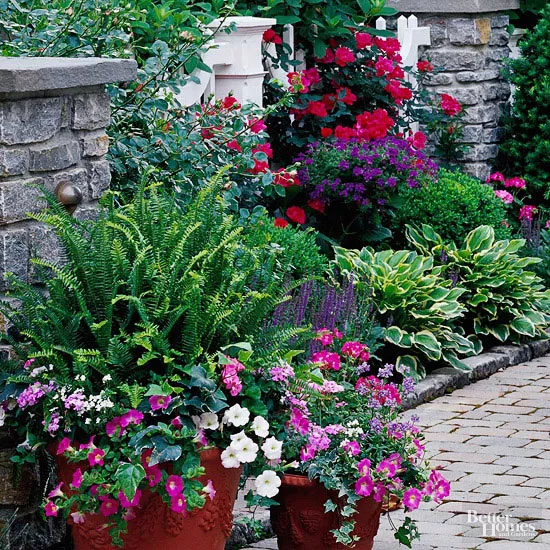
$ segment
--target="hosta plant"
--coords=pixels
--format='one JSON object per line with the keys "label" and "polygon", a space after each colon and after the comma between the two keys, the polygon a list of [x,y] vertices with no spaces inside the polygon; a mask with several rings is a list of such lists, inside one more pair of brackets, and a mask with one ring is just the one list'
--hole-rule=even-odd
{"label": "hosta plant", "polygon": [[359,285],[372,289],[373,299],[381,324],[386,327],[385,340],[391,351],[393,346],[407,351],[396,360],[397,367],[406,365],[416,377],[423,377],[427,363],[441,361],[463,370],[468,369],[458,356],[475,354],[474,342],[465,337],[460,325],[465,308],[458,299],[466,291],[459,287],[453,287],[452,282],[443,277],[443,267],[434,267],[434,258],[406,250],[398,251],[389,250],[376,253],[371,248],[364,248],[360,251],[335,248],[335,263]]}
{"label": "hosta plant", "polygon": [[408,227],[408,240],[423,254],[430,255],[445,275],[464,290],[458,299],[466,309],[464,320],[466,328],[482,339],[489,337],[502,342],[510,341],[516,343],[535,338],[547,338],[545,331],[549,324],[550,291],[544,289],[541,279],[527,268],[541,262],[539,258],[523,257],[519,254],[525,243],[525,239],[495,240],[494,229],[489,226],[482,226],[469,233],[461,245],[445,244],[442,238],[428,224],[419,229]]}

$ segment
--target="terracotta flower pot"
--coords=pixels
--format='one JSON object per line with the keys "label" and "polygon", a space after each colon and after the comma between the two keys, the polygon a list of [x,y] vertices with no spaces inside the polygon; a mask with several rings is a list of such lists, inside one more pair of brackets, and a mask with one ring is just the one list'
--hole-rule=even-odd
{"label": "terracotta flower pot", "polygon": [[[174,512],[165,504],[157,493],[145,490],[143,491],[139,507],[135,509],[136,517],[128,522],[128,532],[122,537],[124,541],[124,550],[223,550],[227,539],[231,533],[233,522],[233,508],[237,493],[241,468],[227,469],[222,466],[219,449],[210,449],[201,452],[201,464],[207,471],[200,481],[212,480],[216,493],[212,501],[207,497],[205,506],[201,509],[192,511],[185,516]],[[84,523],[74,524],[71,520],[75,550],[116,550],[120,548],[111,545],[109,530],[104,528],[107,519],[98,514],[86,515]],[[86,465],[70,463],[58,456],[57,461],[60,480],[64,482],[64,489],[69,487],[75,469]]]}
{"label": "terracotta flower pot", "polygon": [[[343,520],[336,512],[325,513],[324,504],[328,499],[337,500],[336,495],[326,490],[320,483],[309,480],[306,476],[288,475],[283,478],[279,494],[277,498],[280,504],[271,508],[271,520],[273,529],[277,536],[279,550],[344,550],[346,546],[336,543],[333,535],[330,531],[339,527]],[[380,522],[381,504],[376,502],[371,498],[364,498],[359,501],[357,507],[355,534],[362,538],[354,547],[357,550],[372,550],[374,541]]]}

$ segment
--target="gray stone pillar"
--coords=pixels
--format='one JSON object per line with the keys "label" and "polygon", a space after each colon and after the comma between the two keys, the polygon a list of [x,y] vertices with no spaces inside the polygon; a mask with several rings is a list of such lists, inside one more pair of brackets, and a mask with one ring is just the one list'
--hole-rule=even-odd
{"label": "gray stone pillar", "polygon": [[509,22],[505,11],[519,8],[519,0],[389,0],[388,4],[406,15],[413,13],[419,18],[419,26],[431,27],[432,46],[424,48],[424,55],[437,66],[444,68],[444,72],[435,75],[428,84],[435,92],[452,94],[467,107],[465,135],[464,140],[471,148],[464,155],[462,161],[465,170],[475,176],[485,179],[497,154],[500,137],[499,119],[510,95],[510,86],[502,77],[504,62],[510,55],[509,43],[510,37],[506,28]]}
{"label": "gray stone pillar", "polygon": [[[45,207],[38,184],[53,192],[63,183],[73,187],[72,191],[83,196],[73,215],[83,218],[92,217],[99,195],[109,187],[110,172],[107,160],[108,140],[105,131],[110,119],[110,99],[105,90],[105,83],[134,80],[137,74],[135,61],[92,58],[80,59],[44,58],[0,58],[0,299],[4,299],[7,286],[5,274],[10,272],[28,281],[38,282],[29,260],[34,253],[53,261],[61,256],[54,234],[40,224],[28,219],[27,213],[36,213]],[[16,489],[10,489],[13,474],[9,459],[12,443],[4,432],[0,431],[0,528],[17,508],[17,517],[8,545],[13,550],[21,548],[39,550],[58,542],[64,522],[42,521],[37,511],[42,496],[39,487],[48,471],[38,467],[23,473],[23,483]],[[8,348],[0,345],[0,356],[7,357]],[[6,325],[0,318],[0,330]]]}

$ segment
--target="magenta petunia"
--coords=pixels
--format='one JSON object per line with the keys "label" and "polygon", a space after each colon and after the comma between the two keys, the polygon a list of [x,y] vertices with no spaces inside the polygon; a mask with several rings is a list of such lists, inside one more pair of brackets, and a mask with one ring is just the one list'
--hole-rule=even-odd
{"label": "magenta petunia", "polygon": [[374,488],[374,482],[370,476],[363,476],[356,482],[355,489],[356,494],[360,496],[366,497],[370,496]]}
{"label": "magenta petunia", "polygon": [[48,498],[62,497],[64,494],[61,490],[62,485],[65,483],[61,482],[48,494]]}
{"label": "magenta petunia", "polygon": [[368,474],[370,471],[371,466],[371,462],[369,459],[365,458],[358,462],[357,467],[358,470],[363,476]]}
{"label": "magenta petunia", "polygon": [[147,478],[149,482],[149,487],[153,487],[159,484],[162,478],[162,471],[157,466],[153,466],[153,467],[147,469]]}
{"label": "magenta petunia", "polygon": [[186,515],[186,509],[187,511],[185,497],[181,494],[178,495],[171,498],[171,510],[174,512]]}
{"label": "magenta petunia", "polygon": [[71,449],[71,441],[69,438],[65,437],[59,443],[56,452],[57,455],[64,454],[67,450]]}
{"label": "magenta petunia", "polygon": [[142,494],[141,490],[137,489],[135,494],[131,501],[127,498],[124,492],[120,491],[118,495],[118,499],[122,507],[127,509],[128,508],[139,506],[140,501]]}
{"label": "magenta petunia", "polygon": [[58,508],[52,501],[48,501],[45,506],[44,508],[45,514],[47,517],[57,517],[58,513]]}
{"label": "magenta petunia", "polygon": [[80,488],[81,485],[83,481],[83,476],[82,472],[80,468],[78,468],[73,474],[72,479],[71,486],[75,488],[76,489]]}
{"label": "magenta petunia", "polygon": [[171,396],[154,395],[149,398],[149,401],[152,411],[163,410],[167,408],[172,400]]}
{"label": "magenta petunia", "polygon": [[120,419],[120,425],[124,428],[132,424],[135,425],[139,425],[142,421],[144,417],[143,413],[135,409],[131,409],[124,414]]}
{"label": "magenta petunia", "polygon": [[88,455],[88,461],[91,467],[98,465],[103,467],[104,463],[103,458],[105,454],[104,450],[97,448],[91,451]]}
{"label": "magenta petunia", "polygon": [[104,517],[108,517],[114,515],[118,512],[119,506],[119,502],[111,498],[105,498],[102,503],[100,507],[100,512]]}
{"label": "magenta petunia", "polygon": [[183,487],[183,480],[180,476],[174,475],[170,475],[168,478],[165,486],[167,494],[172,497],[176,496],[182,493]]}
{"label": "magenta petunia", "polygon": [[403,505],[409,510],[414,510],[418,508],[422,499],[422,495],[420,491],[416,488],[413,488],[406,490],[403,496]]}
{"label": "magenta petunia", "polygon": [[397,465],[393,461],[385,459],[376,467],[376,472],[383,475],[387,478],[391,478],[395,476],[397,472]]}

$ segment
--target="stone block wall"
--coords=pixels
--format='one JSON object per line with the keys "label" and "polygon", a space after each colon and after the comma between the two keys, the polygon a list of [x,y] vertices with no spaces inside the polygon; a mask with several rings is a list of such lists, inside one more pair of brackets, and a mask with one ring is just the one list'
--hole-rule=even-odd
{"label": "stone block wall", "polygon": [[[110,186],[110,171],[106,155],[109,145],[106,130],[110,120],[110,99],[105,89],[105,83],[132,80],[136,77],[136,63],[131,60],[31,58],[22,59],[0,58],[0,299],[5,300],[9,284],[5,274],[11,273],[25,280],[40,284],[30,260],[33,255],[55,261],[62,260],[62,254],[53,231],[28,218],[28,213],[39,213],[45,206],[40,186],[53,193],[63,184],[70,186],[82,197],[72,215],[88,219],[94,215],[100,195]],[[23,474],[26,482],[12,489],[13,474],[9,459],[14,442],[0,429],[0,529],[17,510],[15,522],[7,541],[11,550],[39,550],[58,542],[64,530],[64,522],[52,520],[44,522],[37,511],[44,485],[52,471],[47,464],[41,464]],[[9,356],[9,347],[0,345],[0,358]],[[0,318],[0,330],[5,330],[6,321]]]}
{"label": "stone block wall", "polygon": [[505,61],[510,55],[508,26],[509,18],[504,12],[518,7],[517,0],[390,0],[390,4],[406,14],[413,13],[418,17],[419,26],[431,27],[431,46],[423,48],[423,57],[431,60],[433,64],[445,70],[426,82],[430,89],[439,93],[447,93],[457,98],[466,108],[464,140],[470,149],[463,155],[461,162],[465,171],[482,179],[486,178],[498,153],[498,144],[501,138],[500,120],[510,96],[510,86],[503,76]]}

